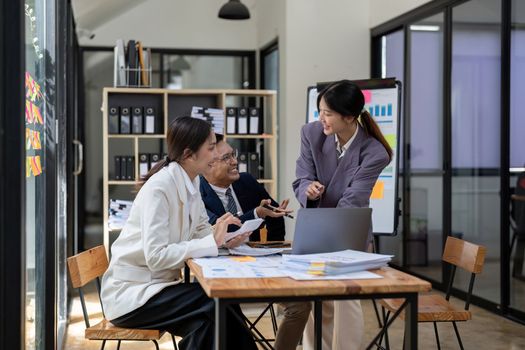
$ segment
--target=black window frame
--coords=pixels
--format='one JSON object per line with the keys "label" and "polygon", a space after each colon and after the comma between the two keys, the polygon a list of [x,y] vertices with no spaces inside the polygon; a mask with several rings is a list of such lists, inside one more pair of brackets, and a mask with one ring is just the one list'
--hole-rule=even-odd
{"label": "black window frame", "polygon": [[25,35],[24,8],[24,2],[1,0],[0,5],[0,164],[0,314],[5,316],[0,318],[0,348],[7,349],[24,349],[25,337],[25,315],[24,306],[25,290],[24,273],[25,269],[23,249],[25,245],[24,235],[25,231],[25,207],[24,203],[25,193],[25,156],[24,143],[25,139],[23,118],[25,105],[24,82],[25,50],[24,39]]}

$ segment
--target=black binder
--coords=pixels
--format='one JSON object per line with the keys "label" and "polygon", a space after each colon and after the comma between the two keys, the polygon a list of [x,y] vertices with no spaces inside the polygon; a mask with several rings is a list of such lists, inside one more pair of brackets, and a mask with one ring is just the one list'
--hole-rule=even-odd
{"label": "black binder", "polygon": [[238,171],[241,172],[248,172],[248,153],[246,152],[241,152],[243,153],[239,153],[238,160]]}
{"label": "black binder", "polygon": [[121,107],[120,110],[120,133],[123,134],[129,134],[131,131],[131,119],[130,121],[131,116],[130,112],[131,112],[129,107]]}
{"label": "black binder", "polygon": [[119,116],[119,107],[117,106],[111,106],[109,107],[108,116],[108,133],[111,134],[119,134],[119,123],[120,125]]}
{"label": "black binder", "polygon": [[237,108],[235,107],[226,107],[226,133],[229,134],[236,134],[237,132]]}
{"label": "black binder", "polygon": [[132,133],[135,134],[143,134],[143,108],[141,107],[133,107],[132,110]]}
{"label": "black binder", "polygon": [[260,116],[260,108],[256,107],[250,107],[249,110],[249,134],[261,134],[262,132],[262,119]]}
{"label": "black binder", "polygon": [[150,155],[146,153],[141,153],[143,154],[139,154],[139,178],[141,179],[145,176],[146,176],[149,171],[150,167],[149,166],[149,161]]}
{"label": "black binder", "polygon": [[129,182],[131,179],[131,181],[135,180],[135,168],[134,157],[132,156],[127,156],[126,173],[126,178]]}
{"label": "black binder", "polygon": [[127,157],[125,156],[120,156],[120,180],[124,180],[123,181],[127,180]]}
{"label": "black binder", "polygon": [[247,134],[248,132],[248,108],[246,107],[240,107],[238,108],[237,127],[237,133],[240,134]]}
{"label": "black binder", "polygon": [[259,158],[259,154],[256,152],[250,152],[248,155],[248,171],[251,175],[257,179],[259,179],[260,176],[259,171],[260,162]]}
{"label": "black binder", "polygon": [[115,167],[114,172],[115,170],[114,176],[114,180],[121,180],[121,157],[119,156],[115,156],[114,159]]}
{"label": "black binder", "polygon": [[154,154],[150,154],[150,158],[151,162],[150,163],[150,167],[153,168],[160,160],[160,154],[152,153]]}
{"label": "black binder", "polygon": [[155,109],[154,107],[145,107],[144,114],[144,133],[147,134],[154,134],[157,132],[156,129],[156,123],[157,125]]}
{"label": "black binder", "polygon": [[128,86],[137,86],[138,84],[138,58],[135,40],[129,40],[127,49],[128,59]]}

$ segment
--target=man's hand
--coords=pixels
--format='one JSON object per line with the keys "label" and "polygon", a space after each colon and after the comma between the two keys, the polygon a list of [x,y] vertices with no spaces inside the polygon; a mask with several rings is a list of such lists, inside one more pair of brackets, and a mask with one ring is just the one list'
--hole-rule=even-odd
{"label": "man's hand", "polygon": [[286,208],[289,202],[288,199],[283,200],[280,206],[272,209],[271,206],[271,199],[264,199],[256,209],[257,217],[265,219],[267,216],[276,218],[285,216],[285,215],[294,212],[291,210],[287,210]]}

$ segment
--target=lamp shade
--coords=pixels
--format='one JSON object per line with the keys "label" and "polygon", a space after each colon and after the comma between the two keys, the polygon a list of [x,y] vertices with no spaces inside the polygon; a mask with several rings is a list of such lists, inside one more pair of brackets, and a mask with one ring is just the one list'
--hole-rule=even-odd
{"label": "lamp shade", "polygon": [[238,20],[250,19],[250,14],[248,8],[238,0],[230,0],[220,8],[219,12],[218,17],[223,19]]}

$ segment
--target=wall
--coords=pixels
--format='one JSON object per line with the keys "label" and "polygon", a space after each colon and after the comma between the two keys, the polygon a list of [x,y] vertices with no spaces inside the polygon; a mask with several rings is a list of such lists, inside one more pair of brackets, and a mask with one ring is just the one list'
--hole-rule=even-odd
{"label": "wall", "polygon": [[[300,128],[305,123],[306,113],[306,90],[308,86],[320,81],[338,80],[344,78],[357,79],[369,77],[369,42],[368,17],[369,9],[367,1],[326,0],[321,2],[314,0],[292,0],[286,2],[286,25],[284,30],[286,35],[286,46],[282,47],[284,51],[284,59],[281,63],[281,90],[280,149],[287,151],[280,152],[279,187],[281,198],[291,198],[292,207],[299,208],[291,186],[295,178],[295,163],[299,153],[300,139]],[[291,237],[291,227],[287,227],[288,236]]]}
{"label": "wall", "polygon": [[[255,24],[256,12],[251,9],[252,20],[246,21],[230,21],[219,19],[217,15],[220,8],[227,0],[193,0],[189,1],[175,0],[151,0],[147,1],[115,0],[109,1],[91,0],[100,6],[85,5],[84,0],[74,0],[73,4],[78,28],[82,28],[96,36],[91,40],[86,36],[79,33],[81,46],[114,46],[116,38],[141,40],[146,47],[175,48],[223,49],[234,50],[255,50],[256,37]],[[254,0],[243,0],[249,8],[254,6]],[[107,13],[113,13],[112,17],[105,20],[100,20],[101,16],[108,17]],[[121,10],[115,7],[115,3],[120,5]]]}

